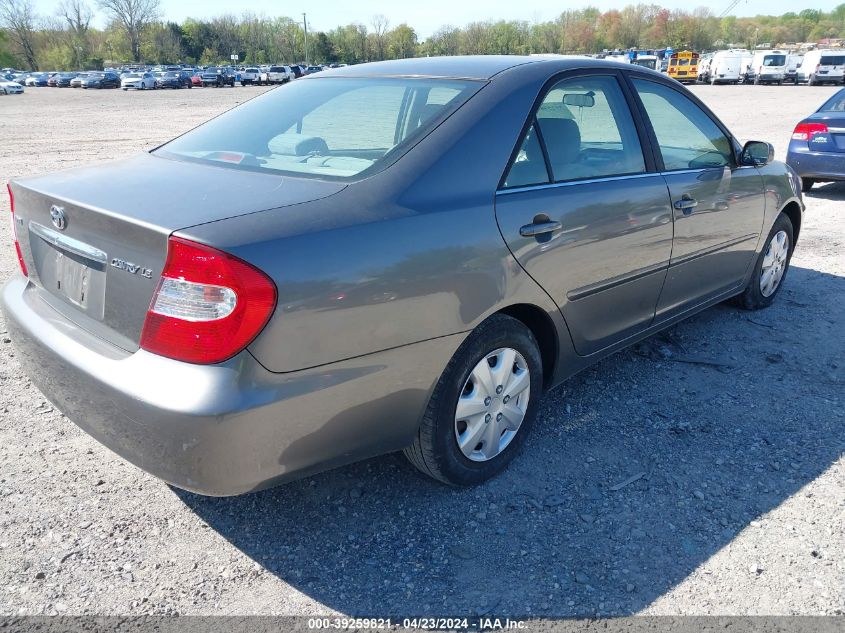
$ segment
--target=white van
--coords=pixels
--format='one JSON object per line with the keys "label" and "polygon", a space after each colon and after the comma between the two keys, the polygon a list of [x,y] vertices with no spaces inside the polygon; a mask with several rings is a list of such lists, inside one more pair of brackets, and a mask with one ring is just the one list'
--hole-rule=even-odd
{"label": "white van", "polygon": [[802,54],[789,54],[787,61],[787,68],[784,80],[785,82],[790,83],[797,84],[797,77],[798,69],[802,63],[804,55]]}
{"label": "white van", "polygon": [[715,52],[711,60],[706,75],[701,79],[714,85],[719,84],[737,84],[741,79],[743,72],[743,63],[746,58],[750,57],[749,51],[742,49],[730,49]]}
{"label": "white van", "polygon": [[772,83],[782,84],[785,78],[788,64],[788,55],[786,51],[774,50],[763,50],[761,51],[755,51],[746,76],[746,81],[750,81],[755,84]]}
{"label": "white van", "polygon": [[818,85],[824,83],[842,84],[843,80],[843,69],[845,69],[845,50],[813,50],[805,53],[801,66],[797,69],[797,82],[805,82],[809,85]]}

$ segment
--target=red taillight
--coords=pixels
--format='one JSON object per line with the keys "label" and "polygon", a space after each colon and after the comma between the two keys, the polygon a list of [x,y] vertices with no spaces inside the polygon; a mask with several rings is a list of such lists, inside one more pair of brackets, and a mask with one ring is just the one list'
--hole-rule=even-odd
{"label": "red taillight", "polygon": [[795,127],[792,137],[793,140],[798,140],[809,141],[814,136],[818,134],[824,134],[828,133],[828,127],[822,123],[800,123]]}
{"label": "red taillight", "polygon": [[239,353],[254,339],[267,323],[276,306],[276,288],[272,280],[260,270],[229,254],[185,239],[170,237],[167,260],[144,323],[139,346],[145,350],[174,359],[199,364],[210,364],[224,361]]}
{"label": "red taillight", "polygon": [[11,220],[11,230],[18,261],[22,274],[28,277],[28,272],[23,257],[19,241],[17,235],[16,221],[14,207],[14,197],[10,186],[7,182],[7,188],[10,200]]}

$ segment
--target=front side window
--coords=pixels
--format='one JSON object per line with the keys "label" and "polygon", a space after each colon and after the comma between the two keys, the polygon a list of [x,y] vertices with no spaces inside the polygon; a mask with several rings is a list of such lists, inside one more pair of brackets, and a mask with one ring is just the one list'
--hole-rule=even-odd
{"label": "front side window", "polygon": [[666,85],[646,80],[632,79],[655,133],[664,165],[664,169],[668,171],[722,167],[732,164],[733,153],[730,140],[704,111],[686,96]]}
{"label": "front side window", "polygon": [[352,177],[380,164],[426,133],[479,90],[484,82],[464,80],[406,78],[328,78],[296,82],[282,90],[271,91],[224,114],[155,151],[173,158],[215,163],[245,169],[342,178]]}

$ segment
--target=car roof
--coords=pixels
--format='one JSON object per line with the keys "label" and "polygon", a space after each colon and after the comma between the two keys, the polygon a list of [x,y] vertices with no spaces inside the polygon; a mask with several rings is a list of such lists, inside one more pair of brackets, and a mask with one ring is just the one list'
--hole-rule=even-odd
{"label": "car roof", "polygon": [[568,68],[593,67],[625,67],[630,65],[611,61],[594,59],[584,56],[546,55],[527,56],[507,55],[481,55],[477,56],[451,56],[401,59],[353,65],[329,70],[320,75],[327,76],[368,77],[405,76],[477,79],[489,80],[499,73],[520,66],[530,64],[545,64],[556,66],[551,71],[564,70]]}

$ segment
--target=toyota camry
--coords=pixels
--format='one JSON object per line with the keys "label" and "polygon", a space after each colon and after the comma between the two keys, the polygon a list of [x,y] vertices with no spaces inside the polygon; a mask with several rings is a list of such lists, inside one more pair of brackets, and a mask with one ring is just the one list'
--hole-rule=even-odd
{"label": "toyota camry", "polygon": [[728,298],[749,310],[769,306],[783,287],[804,211],[798,178],[762,140],[742,144],[687,88],[647,68],[586,58],[490,56],[398,60],[326,70],[264,94],[147,153],[105,164],[15,180],[9,186],[19,272],[5,285],[0,298],[19,357],[35,384],[76,424],[134,464],[180,487],[210,495],[239,494],[382,453],[401,450],[422,473],[452,485],[475,485],[500,472],[521,449],[545,391],[609,354]]}

